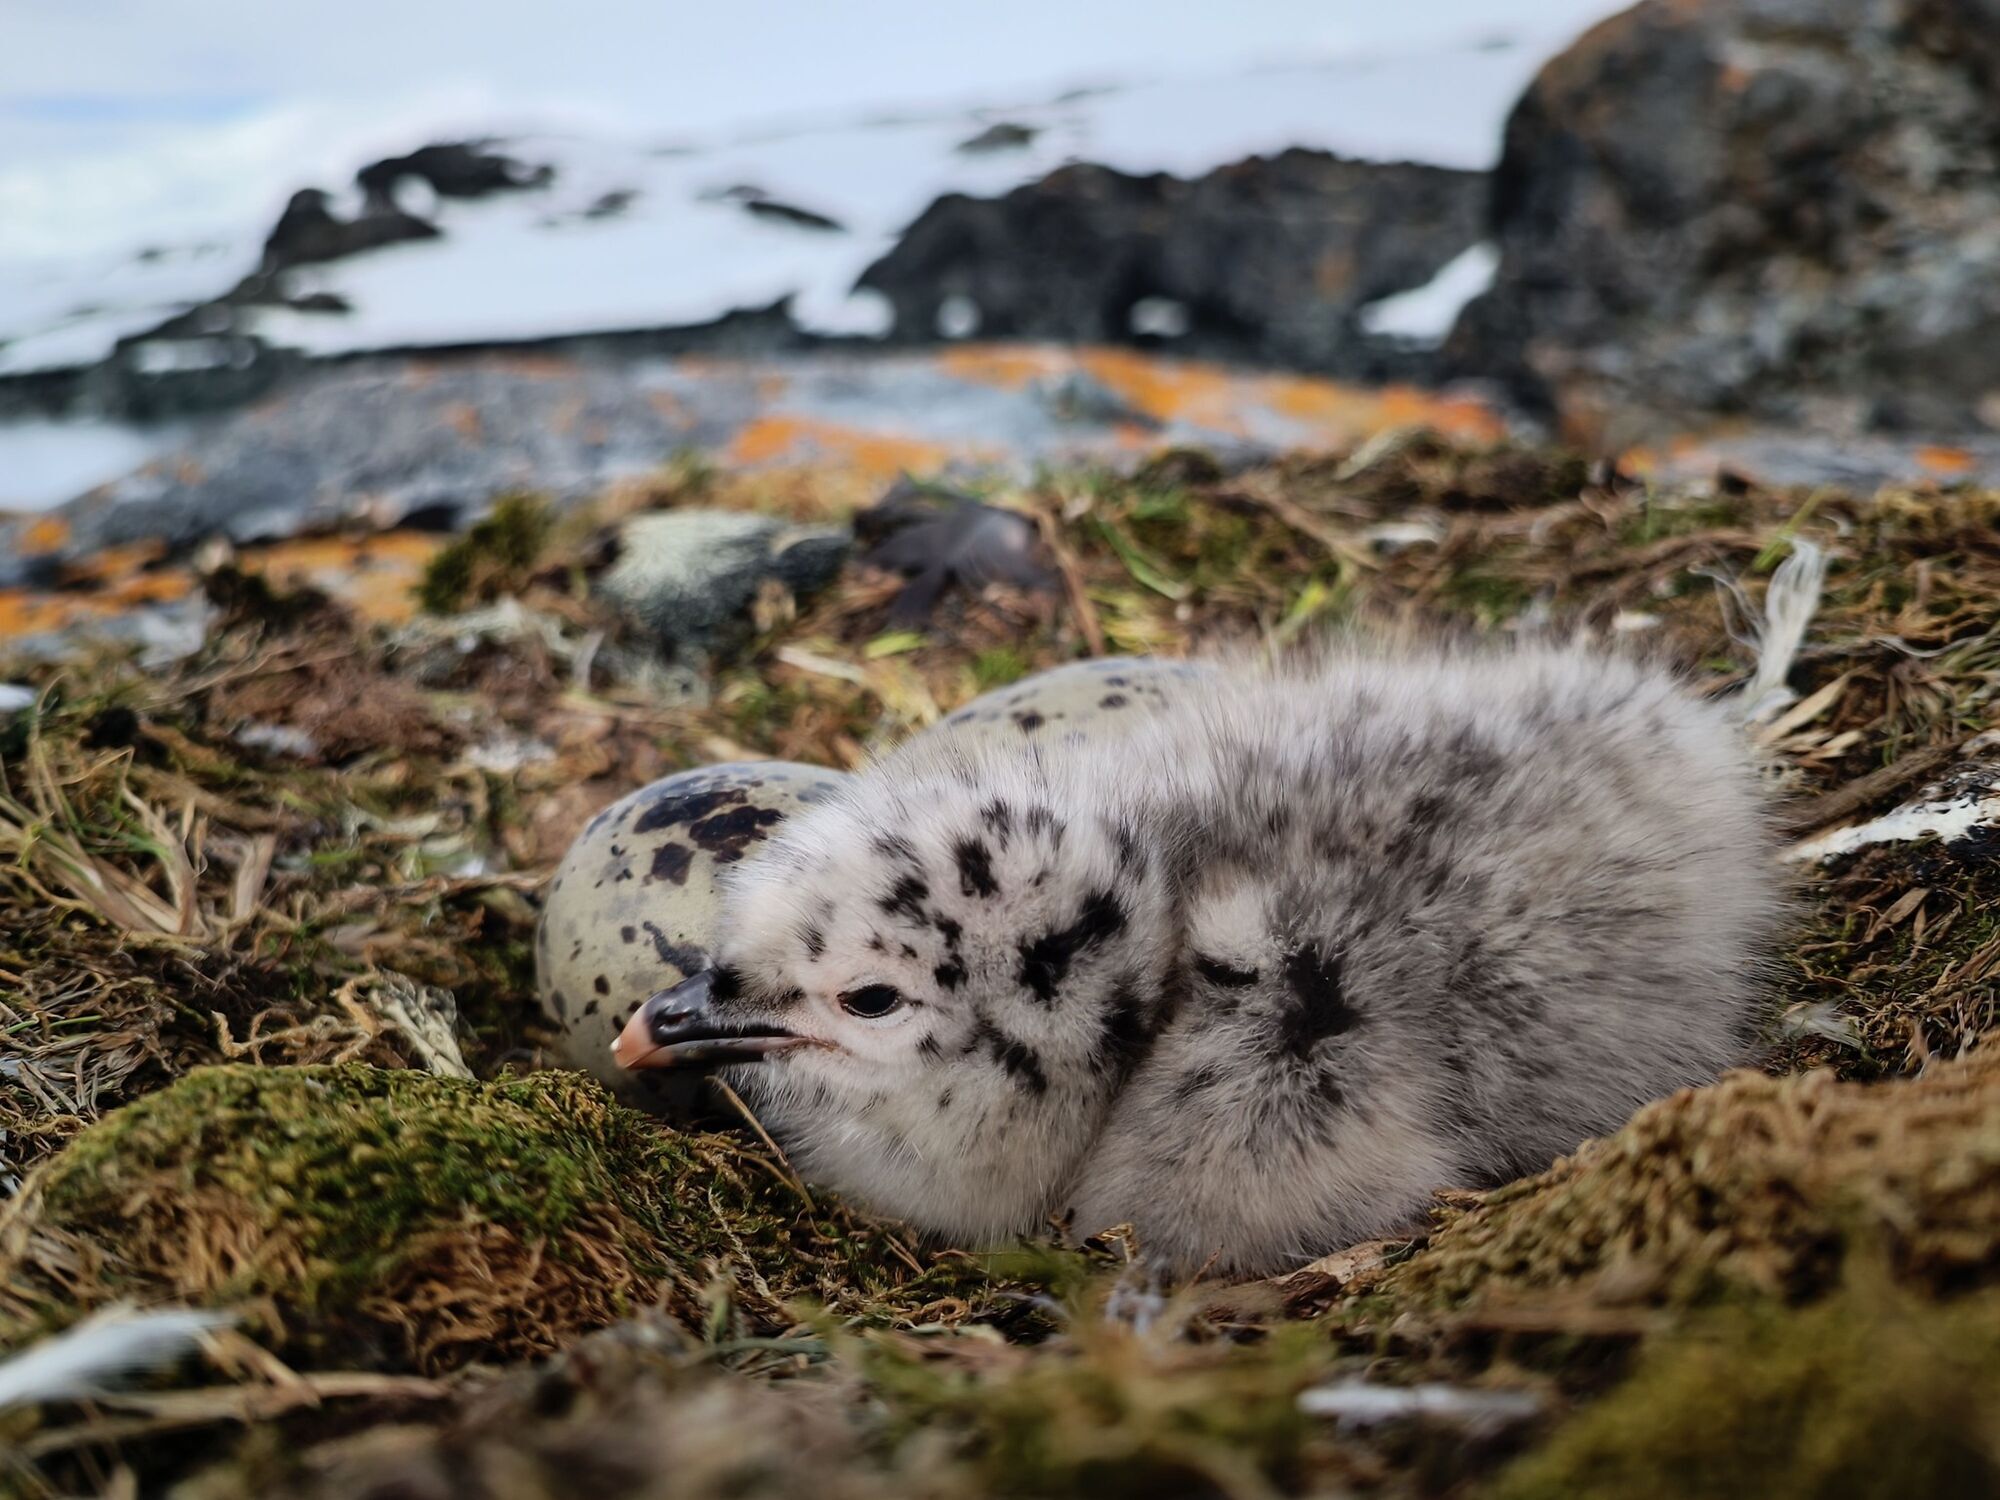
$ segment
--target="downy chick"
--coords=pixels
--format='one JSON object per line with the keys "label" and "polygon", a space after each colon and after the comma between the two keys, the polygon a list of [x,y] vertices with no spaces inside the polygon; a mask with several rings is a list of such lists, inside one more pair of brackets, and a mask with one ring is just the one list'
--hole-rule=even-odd
{"label": "downy chick", "polygon": [[911,745],[790,822],[725,891],[716,967],[646,1002],[617,1045],[627,1066],[720,1065],[807,1178],[958,1243],[990,1243],[1064,1223],[1079,1234],[1130,1222],[1147,1254],[1174,1270],[1270,1274],[1350,1242],[1411,1227],[1438,1186],[1490,1184],[1538,1168],[1657,1097],[1742,1061],[1758,1028],[1761,971],[1785,908],[1758,774],[1741,731],[1724,708],[1694,699],[1668,672],[1574,649],[1532,646],[1503,650],[1351,649],[1286,672],[1215,673],[1212,687],[1121,741],[1018,748]]}

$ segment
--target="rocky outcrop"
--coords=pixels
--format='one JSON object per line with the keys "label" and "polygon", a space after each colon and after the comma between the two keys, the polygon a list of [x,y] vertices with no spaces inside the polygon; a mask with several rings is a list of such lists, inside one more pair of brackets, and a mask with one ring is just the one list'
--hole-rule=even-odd
{"label": "rocky outcrop", "polygon": [[292,266],[333,260],[388,244],[438,237],[439,231],[426,220],[402,211],[389,202],[375,203],[354,219],[341,219],[332,212],[330,195],[319,189],[304,189],[293,195],[265,243],[261,266],[267,273]]}
{"label": "rocky outcrop", "polygon": [[1362,329],[1360,309],[1384,297],[1420,286],[1481,238],[1485,188],[1479,174],[1426,166],[1358,162],[1314,151],[1291,150],[1269,158],[1251,158],[1189,181],[1165,175],[1134,176],[1095,165],[1071,165],[993,200],[951,194],[937,200],[859,282],[886,295],[894,308],[896,336],[914,342],[946,335],[1114,342],[1172,339],[1178,348],[1365,377],[1401,371],[1405,350]]}
{"label": "rocky outcrop", "polygon": [[1502,256],[1493,289],[1462,318],[1451,349],[1462,368],[1508,371],[1587,435],[1603,411],[1745,411],[1780,420],[1941,430],[2000,422],[2000,5],[1990,0],[1648,0],[1595,28],[1545,69],[1512,113],[1494,183],[1494,230]]}
{"label": "rocky outcrop", "polygon": [[545,185],[554,178],[554,168],[546,164],[532,164],[490,149],[490,143],[458,143],[429,144],[405,155],[382,159],[361,168],[355,179],[370,204],[392,205],[397,186],[406,179],[420,180],[443,198],[478,199],[499,192],[529,189]]}
{"label": "rocky outcrop", "polygon": [[477,199],[499,192],[527,190],[547,184],[555,175],[552,166],[531,164],[473,143],[428,144],[404,155],[377,160],[356,171],[355,182],[363,194],[362,210],[349,220],[335,215],[329,194],[312,187],[295,193],[266,241],[261,269],[267,274],[293,266],[333,260],[390,244],[437,237],[440,231],[427,220],[399,206],[396,190],[406,181],[421,182],[440,198]]}

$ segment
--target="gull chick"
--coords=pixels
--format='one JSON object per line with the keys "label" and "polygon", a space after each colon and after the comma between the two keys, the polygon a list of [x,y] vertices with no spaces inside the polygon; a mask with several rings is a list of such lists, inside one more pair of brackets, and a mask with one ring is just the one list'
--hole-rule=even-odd
{"label": "gull chick", "polygon": [[647,1001],[617,1044],[626,1066],[720,1066],[807,1177],[956,1243],[990,1243],[1064,1224],[1080,1235],[1129,1223],[1147,1255],[1172,1270],[1270,1274],[1357,1240],[1409,1229],[1439,1186],[1490,1184],[1541,1168],[1650,1100],[1743,1061],[1758,1030],[1762,971],[1785,909],[1759,773],[1736,720],[1659,669],[1575,648],[1350,648],[1283,672],[1217,671],[1208,686],[1121,740],[1028,746],[914,742],[790,821],[724,891],[716,966]]}

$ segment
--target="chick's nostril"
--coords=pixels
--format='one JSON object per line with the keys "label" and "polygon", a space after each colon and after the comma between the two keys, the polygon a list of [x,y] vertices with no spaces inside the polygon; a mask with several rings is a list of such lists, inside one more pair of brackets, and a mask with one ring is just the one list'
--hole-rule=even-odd
{"label": "chick's nostril", "polygon": [[707,1015],[704,1008],[682,1004],[653,1006],[650,1002],[645,1013],[646,1026],[656,1044],[666,1045],[685,1033],[686,1029],[704,1019]]}

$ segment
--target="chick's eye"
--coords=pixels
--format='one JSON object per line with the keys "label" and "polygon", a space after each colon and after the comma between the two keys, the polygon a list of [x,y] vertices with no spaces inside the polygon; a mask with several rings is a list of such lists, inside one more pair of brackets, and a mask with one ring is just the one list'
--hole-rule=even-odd
{"label": "chick's eye", "polygon": [[849,1013],[864,1018],[881,1018],[897,1010],[904,1002],[903,996],[892,985],[876,984],[845,992],[839,997],[841,1006]]}

